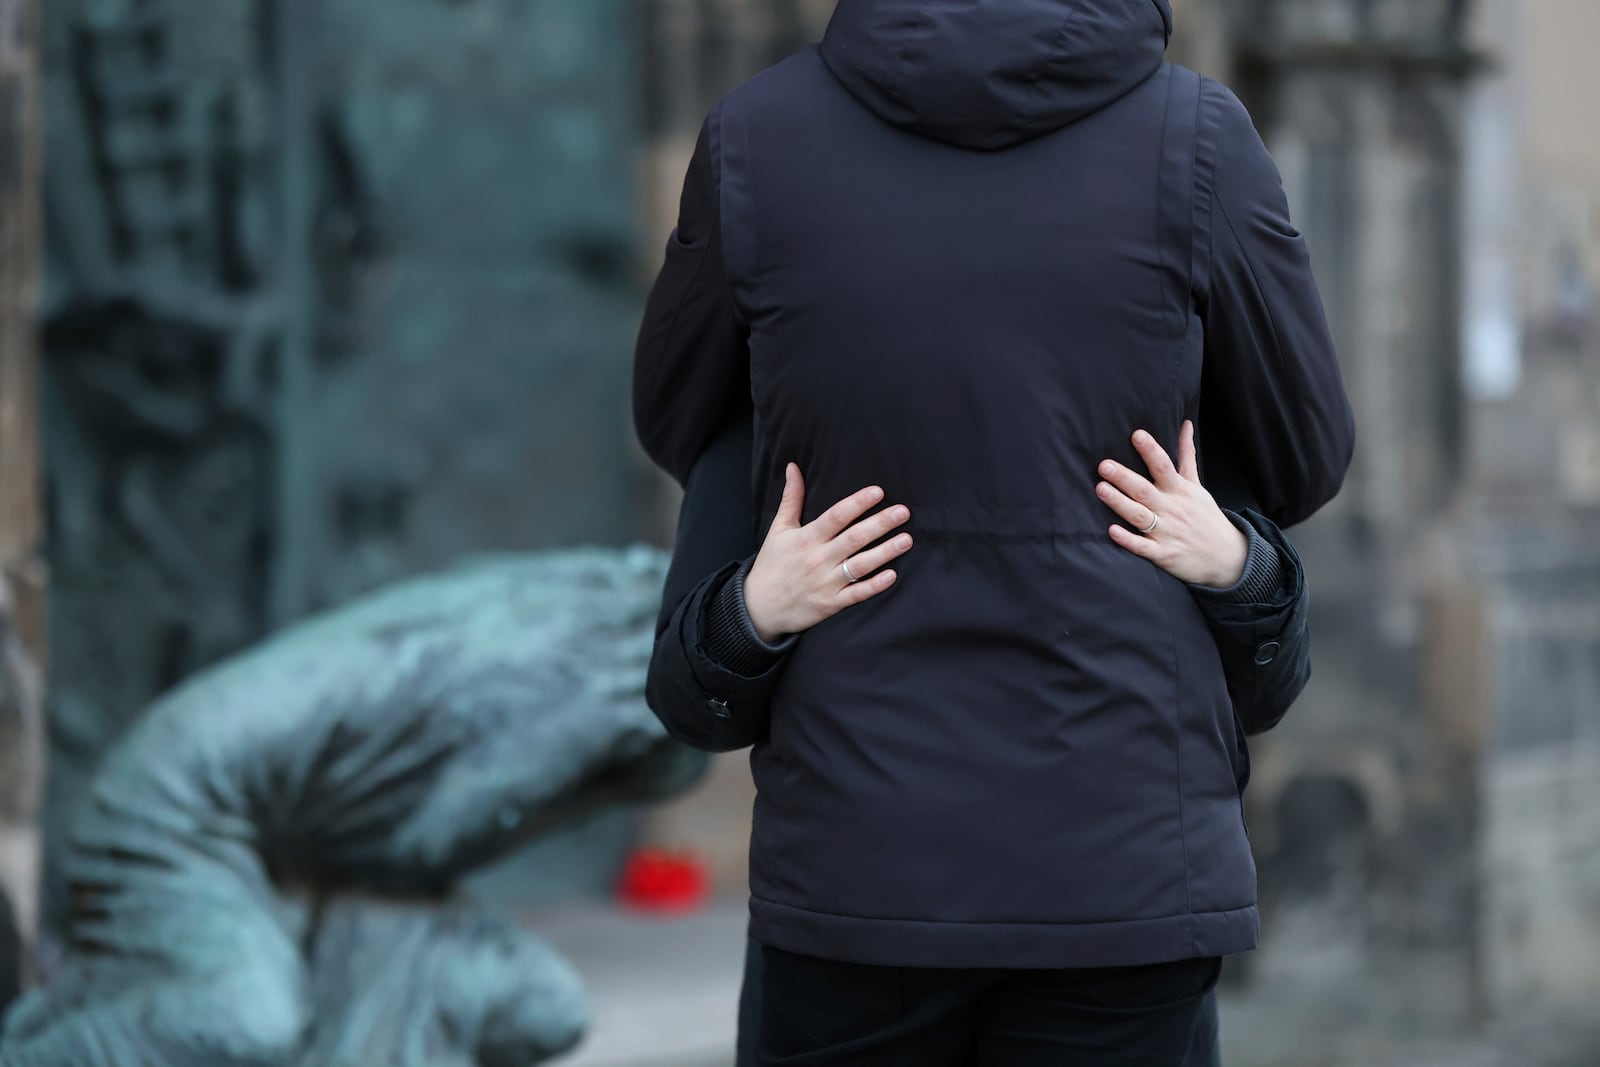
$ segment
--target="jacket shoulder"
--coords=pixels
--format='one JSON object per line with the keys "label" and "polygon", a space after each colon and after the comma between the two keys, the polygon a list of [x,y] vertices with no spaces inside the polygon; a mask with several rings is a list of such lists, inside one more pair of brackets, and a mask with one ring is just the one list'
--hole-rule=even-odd
{"label": "jacket shoulder", "polygon": [[745,118],[778,110],[804,107],[806,95],[820,88],[826,88],[833,84],[831,75],[821,57],[819,47],[811,45],[757,74],[733,90],[719,103],[718,108],[723,114]]}
{"label": "jacket shoulder", "polygon": [[1209,129],[1221,142],[1224,149],[1242,144],[1257,147],[1262,146],[1262,140],[1247,106],[1229,86],[1212,78],[1196,74],[1200,103],[1200,115],[1202,126]]}

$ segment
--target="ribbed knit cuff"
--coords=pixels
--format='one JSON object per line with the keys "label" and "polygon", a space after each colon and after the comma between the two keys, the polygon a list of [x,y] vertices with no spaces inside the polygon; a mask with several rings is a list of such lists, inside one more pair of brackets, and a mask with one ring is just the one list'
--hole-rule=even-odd
{"label": "ribbed knit cuff", "polygon": [[703,623],[703,646],[708,657],[730,673],[748,678],[761,677],[778,665],[795,643],[797,637],[791,636],[775,644],[765,642],[757,633],[744,598],[744,582],[752,563],[752,558],[739,567],[716,594],[706,601]]}
{"label": "ribbed knit cuff", "polygon": [[1227,588],[1216,588],[1194,585],[1190,587],[1196,595],[1238,604],[1275,603],[1280,600],[1283,575],[1283,563],[1277,548],[1262,536],[1243,518],[1232,512],[1225,512],[1229,518],[1248,538],[1249,545],[1244,571],[1237,583]]}

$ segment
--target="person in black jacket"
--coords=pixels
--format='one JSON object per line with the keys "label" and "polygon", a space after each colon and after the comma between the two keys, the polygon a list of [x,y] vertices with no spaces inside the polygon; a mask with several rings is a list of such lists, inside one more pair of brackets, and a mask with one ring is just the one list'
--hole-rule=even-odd
{"label": "person in black jacket", "polygon": [[[818,520],[817,506],[876,483],[908,516],[868,516],[873,531],[902,523],[918,547],[895,562],[894,591],[813,625],[788,651],[751,757],[758,790],[751,850],[752,934],[764,949],[764,1009],[768,1058],[807,1063],[938,1062],[1026,1063],[1033,1048],[1074,1048],[1084,1032],[1064,1009],[1025,1022],[983,1011],[1009,994],[1058,1008],[1085,992],[1196,1005],[1220,958],[1256,945],[1255,877],[1239,800],[1247,765],[1217,639],[1184,580],[1147,562],[1180,534],[1170,473],[1141,488],[1126,477],[1152,449],[1177,455],[1185,421],[1199,420],[1210,486],[1283,526],[1304,519],[1337,493],[1353,450],[1353,425],[1306,254],[1271,161],[1239,102],[1221,86],[1162,62],[1172,18],[1166,0],[841,0],[824,40],[736,90],[708,117],[689,170],[677,229],[642,325],[635,375],[635,425],[651,457],[681,480],[718,429],[753,406],[755,529],[770,526],[803,470],[807,503],[782,510],[788,535]],[[768,644],[807,617],[757,560],[744,592]],[[859,597],[880,548],[853,545],[834,572],[835,598]],[[1145,1062],[1179,1062],[1187,1037],[1175,1032]]]}
{"label": "person in black jacket", "polygon": [[[672,735],[703,751],[732,751],[753,744],[764,728],[775,680],[786,650],[763,642],[745,604],[743,586],[756,554],[748,473],[751,461],[752,427],[747,417],[725,428],[690,469],[647,681],[647,701]],[[1247,538],[1243,571],[1229,588],[1192,587],[1217,640],[1241,733],[1254,736],[1276,726],[1310,680],[1310,652],[1305,575],[1298,553],[1276,525],[1258,514],[1225,513]],[[755,1067],[760,1029],[762,956],[758,942],[749,941],[740,1003],[736,1067]],[[1184,1067],[1212,1067],[1221,1061],[1214,994],[1207,993]]]}

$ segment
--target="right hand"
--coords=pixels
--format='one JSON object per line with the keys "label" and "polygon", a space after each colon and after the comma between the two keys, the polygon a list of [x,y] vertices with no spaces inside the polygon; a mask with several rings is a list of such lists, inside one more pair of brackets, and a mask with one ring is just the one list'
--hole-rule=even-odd
{"label": "right hand", "polygon": [[[801,525],[805,489],[800,470],[793,462],[787,466],[784,493],[777,513],[744,585],[745,603],[758,635],[769,643],[806,631],[843,610],[887,591],[896,582],[896,571],[882,569],[913,547],[910,534],[902,533],[881,544],[876,544],[910,519],[909,509],[899,504],[862,519],[868,510],[885,499],[882,487],[868,487],[839,502],[810,524]],[[858,581],[850,583],[841,565],[846,563]]]}

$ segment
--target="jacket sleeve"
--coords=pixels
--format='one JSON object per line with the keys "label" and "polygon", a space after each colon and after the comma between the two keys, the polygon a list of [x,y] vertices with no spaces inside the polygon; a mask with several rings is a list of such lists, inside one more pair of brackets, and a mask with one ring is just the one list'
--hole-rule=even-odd
{"label": "jacket sleeve", "polygon": [[636,347],[633,383],[633,412],[637,436],[648,456],[681,485],[716,431],[749,406],[748,330],[736,310],[723,258],[716,137],[717,115],[714,111],[700,133],[683,188],[677,226],[668,242],[663,265],[649,295]]}
{"label": "jacket sleeve", "polygon": [[672,736],[696,749],[713,752],[733,751],[754,744],[767,730],[773,694],[787,656],[779,655],[766,660],[764,672],[748,677],[728,668],[707,647],[706,618],[725,588],[756,549],[750,476],[753,434],[749,412],[743,412],[716,437],[688,473],[675,548],[666,583],[655,645],[646,680],[646,701]]}
{"label": "jacket sleeve", "polygon": [[1200,424],[1207,442],[1205,481],[1216,492],[1252,500],[1260,512],[1280,526],[1293,526],[1309,517],[1338,494],[1354,450],[1354,423],[1305,241],[1293,225],[1279,172],[1243,106],[1229,90],[1208,79],[1202,89],[1197,235],[1209,245],[1200,249],[1199,261],[1207,264],[1196,291],[1205,334]]}
{"label": "jacket sleeve", "polygon": [[1257,512],[1245,509],[1237,514],[1279,554],[1279,586],[1261,601],[1243,602],[1222,597],[1196,597],[1216,643],[1239,726],[1246,736],[1256,736],[1277,726],[1311,679],[1308,593],[1303,562],[1291,542],[1271,520]]}

